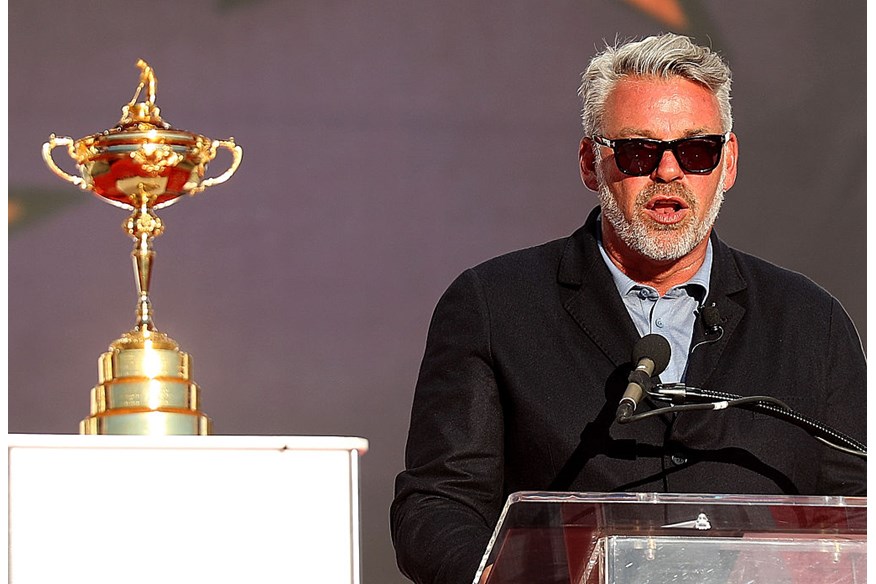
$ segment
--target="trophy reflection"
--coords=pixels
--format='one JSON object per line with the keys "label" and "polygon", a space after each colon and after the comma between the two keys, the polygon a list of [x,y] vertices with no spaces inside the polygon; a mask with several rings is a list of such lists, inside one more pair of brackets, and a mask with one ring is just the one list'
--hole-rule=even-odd
{"label": "trophy reflection", "polygon": [[[52,135],[42,148],[43,158],[51,170],[61,178],[94,194],[107,203],[132,211],[122,226],[135,242],[132,254],[137,291],[136,322],[132,329],[110,344],[109,349],[98,360],[98,384],[91,390],[90,415],[80,422],[80,434],[117,434],[206,435],[211,433],[211,420],[201,410],[200,387],[192,380],[192,360],[173,339],[158,330],[154,323],[149,291],[155,253],[152,248],[152,240],[163,232],[163,222],[154,211],[175,203],[185,194],[192,195],[228,180],[235,172],[242,158],[242,150],[232,140],[215,140],[196,134],[171,128],[161,117],[155,104],[156,80],[153,70],[146,62],[139,60],[140,82],[131,101],[122,108],[122,117],[116,127],[76,140]],[[219,176],[204,179],[207,164],[215,158],[220,147],[229,150],[232,156],[229,168]],[[81,176],[69,175],[54,162],[52,150],[65,145]],[[138,102],[141,93],[145,93],[145,101]]]}

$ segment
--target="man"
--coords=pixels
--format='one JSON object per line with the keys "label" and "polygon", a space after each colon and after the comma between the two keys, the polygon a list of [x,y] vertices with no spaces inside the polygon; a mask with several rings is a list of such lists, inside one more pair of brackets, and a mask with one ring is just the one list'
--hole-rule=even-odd
{"label": "man", "polygon": [[[739,153],[729,104],[730,72],[719,56],[683,37],[668,34],[608,49],[592,60],[581,83],[584,134],[579,153],[582,180],[599,195],[600,205],[571,237],[499,257],[461,274],[441,299],[433,316],[414,400],[404,473],[399,474],[391,513],[393,538],[401,571],[418,583],[470,583],[508,494],[520,490],[797,494],[863,494],[865,487],[864,460],[832,449],[785,421],[744,409],[671,413],[619,425],[614,419],[632,367],[631,349],[641,336],[657,332],[669,340],[672,358],[659,380],[731,394],[775,396],[806,415],[857,438],[864,438],[865,360],[857,332],[838,302],[810,280],[728,247],[711,230],[726,191],[734,185]],[[661,406],[643,401],[636,412]],[[709,323],[701,317],[710,308]]]}

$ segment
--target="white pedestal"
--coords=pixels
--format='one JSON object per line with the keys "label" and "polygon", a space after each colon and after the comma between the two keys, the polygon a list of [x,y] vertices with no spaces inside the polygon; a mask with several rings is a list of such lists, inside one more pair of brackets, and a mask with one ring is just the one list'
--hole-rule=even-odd
{"label": "white pedestal", "polygon": [[359,456],[368,450],[365,439],[337,437],[9,435],[9,574],[12,584],[86,581],[91,584],[201,582],[269,583],[360,583]]}

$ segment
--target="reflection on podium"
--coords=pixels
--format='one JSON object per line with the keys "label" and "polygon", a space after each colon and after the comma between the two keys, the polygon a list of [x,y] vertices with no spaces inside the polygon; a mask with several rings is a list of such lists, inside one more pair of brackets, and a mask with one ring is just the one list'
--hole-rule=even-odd
{"label": "reflection on podium", "polygon": [[15,584],[80,581],[98,584],[176,582],[322,582],[356,584],[360,581],[359,458],[369,447],[365,439],[341,437],[9,435],[9,580]]}
{"label": "reflection on podium", "polygon": [[608,494],[530,492],[510,495],[474,581],[489,584],[643,584],[647,583],[702,584],[861,584],[866,583],[866,499],[861,497],[831,497],[617,493]]}

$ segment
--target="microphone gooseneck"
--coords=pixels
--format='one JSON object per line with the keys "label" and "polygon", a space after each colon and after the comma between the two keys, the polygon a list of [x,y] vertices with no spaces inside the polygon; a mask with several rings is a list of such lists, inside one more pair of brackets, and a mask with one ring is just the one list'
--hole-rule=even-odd
{"label": "microphone gooseneck", "polygon": [[[811,436],[834,449],[863,458],[867,457],[867,449],[865,444],[825,424],[792,409],[782,401],[767,395],[744,396],[687,386],[681,382],[680,383],[658,384],[656,388],[648,391],[650,398],[673,403],[670,407],[657,408],[628,417],[622,422],[633,422],[671,411],[718,410],[725,410],[731,407],[739,407],[767,414],[790,423],[804,430]],[[695,403],[684,403],[691,400]]]}
{"label": "microphone gooseneck", "polygon": [[630,417],[636,409],[644,394],[652,385],[651,377],[661,374],[668,364],[671,356],[671,349],[669,343],[663,336],[656,334],[649,334],[639,339],[633,347],[632,356],[634,367],[628,378],[628,384],[619,404],[616,414],[616,420],[623,421]]}

